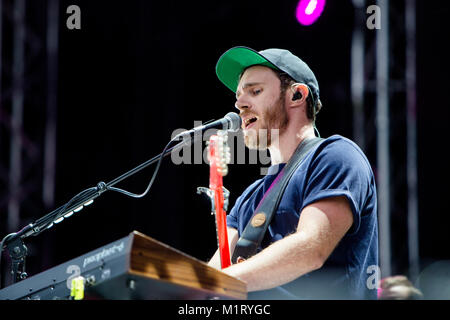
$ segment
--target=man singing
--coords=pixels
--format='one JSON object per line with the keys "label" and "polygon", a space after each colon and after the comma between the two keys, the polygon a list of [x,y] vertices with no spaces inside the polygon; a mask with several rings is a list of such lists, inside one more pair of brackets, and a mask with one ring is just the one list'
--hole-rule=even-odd
{"label": "man singing", "polygon": [[[315,117],[322,107],[317,79],[307,64],[287,50],[269,49],[258,52],[246,47],[234,47],[225,52],[217,62],[216,71],[219,80],[236,94],[236,107],[240,113],[246,147],[253,149],[269,150],[271,162],[267,175],[251,184],[236,201],[227,218],[228,233],[231,255],[236,254],[245,229],[255,221],[255,211],[264,198],[278,196],[271,193],[271,186],[298,150],[302,148],[304,142],[314,139],[318,142],[303,156],[288,182],[257,251],[250,257],[238,258],[224,272],[245,282],[251,299],[376,299],[377,293],[376,286],[369,285],[369,271],[378,266],[378,242],[377,199],[375,181],[369,162],[359,147],[347,138],[337,135],[322,139],[315,138]],[[216,252],[209,264],[220,269],[219,252]]]}

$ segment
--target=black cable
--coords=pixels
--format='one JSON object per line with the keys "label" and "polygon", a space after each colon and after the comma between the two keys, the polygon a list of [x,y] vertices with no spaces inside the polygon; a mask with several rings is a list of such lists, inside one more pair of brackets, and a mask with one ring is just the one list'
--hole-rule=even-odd
{"label": "black cable", "polygon": [[[146,189],[143,193],[139,194],[132,193],[125,190],[109,186],[103,182],[98,183],[96,187],[92,187],[84,190],[79,193],[70,200],[60,209],[55,213],[51,213],[37,220],[33,225],[38,226],[33,228],[33,236],[40,234],[43,230],[47,229],[53,222],[64,214],[67,208],[74,202],[82,197],[92,193],[91,197],[97,193],[99,194],[107,190],[115,191],[126,195],[135,198],[141,198],[145,196],[149,191],[154,182],[159,169],[163,158],[166,154],[168,147],[176,140],[172,139],[167,143],[159,157],[158,162],[152,177]],[[2,239],[0,246],[0,288],[2,288],[1,275],[1,258],[3,251],[4,243],[11,237],[16,235],[18,233],[10,233]],[[119,181],[113,181],[108,184],[114,184]],[[122,178],[120,176],[120,181]],[[173,147],[176,148],[177,146]]]}
{"label": "black cable", "polygon": [[117,192],[122,193],[130,197],[137,198],[141,198],[145,196],[149,191],[154,182],[155,179],[160,167],[162,160],[166,153],[167,149],[174,140],[172,139],[166,145],[159,157],[155,170],[151,179],[146,189],[143,193],[139,194],[137,194],[118,188],[112,187],[108,187],[107,185],[107,190],[109,190]]}

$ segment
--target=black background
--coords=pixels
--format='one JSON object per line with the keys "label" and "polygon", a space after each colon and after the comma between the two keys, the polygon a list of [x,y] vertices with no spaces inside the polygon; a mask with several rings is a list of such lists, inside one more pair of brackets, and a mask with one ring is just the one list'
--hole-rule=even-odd
{"label": "black background", "polygon": [[[107,182],[160,153],[175,129],[194,127],[194,122],[220,118],[234,108],[234,94],[219,82],[215,74],[215,63],[224,51],[238,44],[260,50],[271,47],[286,48],[301,56],[314,71],[320,85],[323,108],[316,123],[322,136],[337,134],[352,138],[352,106],[350,96],[350,50],[354,11],[351,1],[328,1],[322,15],[314,25],[307,27],[299,25],[294,14],[297,1],[211,1],[200,3],[193,1],[60,1],[56,193],[55,208],[45,208],[40,201],[42,190],[38,186],[21,204],[21,226],[34,221],[67,201],[77,193],[102,181]],[[89,207],[37,237],[29,239],[28,272],[34,274],[104,245],[137,230],[202,260],[208,260],[216,248],[215,226],[208,201],[196,193],[196,186],[208,186],[209,169],[207,164],[175,165],[167,157],[149,194],[142,199],[135,199],[113,192],[106,192]],[[420,250],[423,268],[432,261],[450,258],[449,217],[447,206],[448,176],[447,136],[448,108],[448,30],[446,20],[450,13],[447,1],[432,2],[417,1],[417,99]],[[393,274],[408,273],[407,257],[405,154],[405,99],[395,97],[391,109],[392,214]],[[29,136],[42,146],[46,99],[45,91],[46,65],[45,51],[36,54],[27,64],[26,73],[29,80],[29,91],[25,103],[24,125]],[[234,165],[223,183],[232,192],[231,203],[259,174],[259,165]],[[391,11],[391,48],[399,58],[391,62],[392,77],[396,77],[404,64],[401,52],[405,34],[394,32],[396,25],[403,23],[403,1],[396,2]],[[27,1],[27,25],[36,34],[46,34],[46,1]],[[365,151],[376,173],[373,93],[366,96],[367,132],[373,132]],[[122,183],[120,187],[139,193],[145,190],[155,167],[149,167]],[[81,30],[68,30],[66,8],[73,3],[81,8]],[[24,157],[35,157],[36,165],[29,171],[37,173],[42,166],[42,155],[24,151]],[[374,80],[373,56],[367,56],[366,81]],[[2,135],[2,162],[8,162],[8,140]],[[14,231],[4,228],[7,206],[1,206],[1,234]],[[7,44],[11,39],[5,36],[3,61],[11,61],[11,51]],[[3,86],[7,87],[9,66],[5,64]],[[369,41],[374,38],[377,30],[365,31]],[[31,43],[43,50],[45,43],[38,39]],[[24,175],[24,183],[31,177]]]}

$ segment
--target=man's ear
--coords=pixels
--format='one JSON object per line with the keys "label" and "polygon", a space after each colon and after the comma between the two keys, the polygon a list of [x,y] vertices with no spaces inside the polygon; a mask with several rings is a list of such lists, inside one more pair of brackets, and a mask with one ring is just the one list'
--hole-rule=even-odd
{"label": "man's ear", "polygon": [[293,84],[292,84],[290,88],[291,88],[290,96],[291,100],[292,101],[291,106],[299,106],[303,104],[303,103],[306,99],[309,93],[309,91],[308,87],[304,84],[299,83],[295,83]]}

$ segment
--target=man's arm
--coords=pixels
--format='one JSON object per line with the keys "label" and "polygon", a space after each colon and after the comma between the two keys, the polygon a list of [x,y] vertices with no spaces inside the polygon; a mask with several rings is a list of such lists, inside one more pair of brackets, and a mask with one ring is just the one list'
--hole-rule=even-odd
{"label": "man's arm", "polygon": [[320,268],[353,223],[353,217],[349,203],[345,197],[335,197],[321,200],[309,205],[302,210],[296,232],[274,243],[246,261],[231,266],[222,271],[247,283],[247,290],[252,291],[269,289],[289,282],[309,272]]}
{"label": "man's arm", "polygon": [[[232,256],[235,247],[238,240],[238,232],[237,230],[233,228],[227,227],[228,239],[230,251],[230,256]],[[207,264],[217,269],[221,270],[221,266],[220,255],[219,250],[217,250],[211,259]]]}

